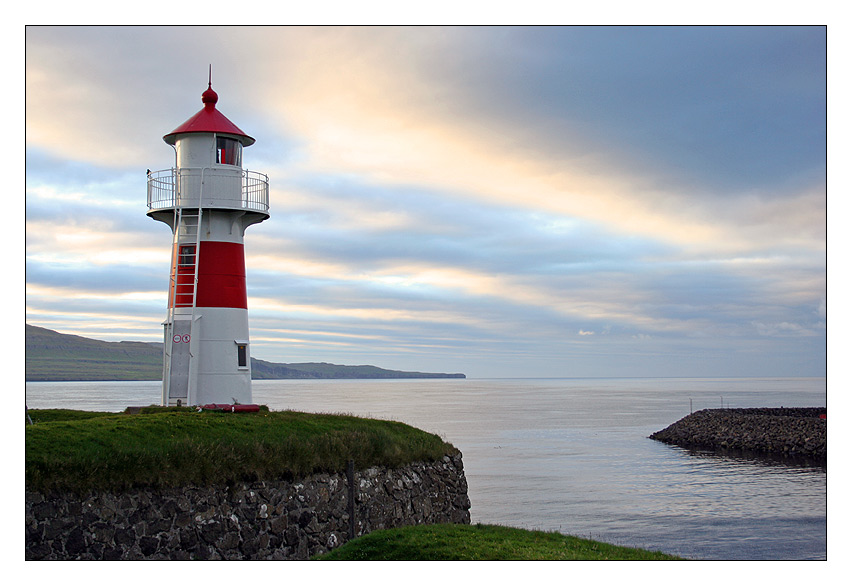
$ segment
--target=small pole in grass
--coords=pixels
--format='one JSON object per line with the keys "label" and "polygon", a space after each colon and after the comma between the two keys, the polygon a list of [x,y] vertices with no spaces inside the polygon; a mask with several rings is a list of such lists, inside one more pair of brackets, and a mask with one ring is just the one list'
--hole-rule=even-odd
{"label": "small pole in grass", "polygon": [[354,460],[350,459],[347,463],[348,500],[347,505],[347,511],[349,515],[349,538],[350,540],[355,538],[355,490],[354,465]]}

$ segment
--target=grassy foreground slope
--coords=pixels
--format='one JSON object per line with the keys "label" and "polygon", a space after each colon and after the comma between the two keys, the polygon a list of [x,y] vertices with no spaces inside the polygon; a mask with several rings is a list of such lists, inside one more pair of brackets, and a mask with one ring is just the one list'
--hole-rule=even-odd
{"label": "grassy foreground slope", "polygon": [[491,525],[443,525],[422,525],[376,531],[353,540],[334,550],[314,559],[327,560],[433,561],[438,560],[459,561],[504,560],[675,560],[679,558],[661,553],[614,545],[551,532],[534,531]]}
{"label": "grassy foreground slope", "polygon": [[[27,411],[32,423],[26,425],[25,469],[26,489],[39,491],[68,490],[83,493],[93,490],[119,491],[139,487],[160,487],[230,483],[236,481],[288,479],[319,472],[343,472],[351,458],[358,469],[374,465],[398,466],[417,461],[434,461],[456,450],[437,436],[397,422],[359,418],[343,415],[317,415],[289,411],[234,414],[196,411],[189,408],[148,408],[134,415],[59,409]],[[374,532],[350,542],[319,559],[340,560],[652,560],[678,559],[664,554],[602,543],[559,534],[483,525],[428,525]]]}
{"label": "grassy foreground slope", "polygon": [[95,413],[69,410],[29,410],[33,425],[26,424],[25,477],[27,490],[118,491],[144,486],[151,487],[220,484],[242,481],[288,479],[323,472],[344,472],[349,459],[354,460],[357,469],[376,465],[396,467],[417,461],[435,461],[456,449],[437,436],[398,422],[360,418],[344,415],[310,414],[290,411],[235,414],[231,413],[197,412],[189,408],[147,408],[140,414]]}

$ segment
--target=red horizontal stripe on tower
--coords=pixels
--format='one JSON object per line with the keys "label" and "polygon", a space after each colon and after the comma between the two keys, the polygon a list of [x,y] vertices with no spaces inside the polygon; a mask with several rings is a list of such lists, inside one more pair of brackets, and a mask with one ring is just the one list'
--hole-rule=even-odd
{"label": "red horizontal stripe on tower", "polygon": [[[245,271],[244,248],[242,244],[214,241],[201,241],[198,262],[198,287],[196,295],[196,307],[222,307],[247,309],[247,301]],[[190,246],[191,253],[184,257],[178,256],[173,259],[172,275],[175,274],[175,264],[177,264],[177,290],[170,289],[170,299],[174,296],[174,307],[191,307],[195,272],[195,264],[194,246]]]}
{"label": "red horizontal stripe on tower", "polygon": [[247,301],[244,250],[244,245],[235,243],[212,241],[201,241],[198,262],[198,288],[196,302],[196,307],[223,307],[247,309]]}

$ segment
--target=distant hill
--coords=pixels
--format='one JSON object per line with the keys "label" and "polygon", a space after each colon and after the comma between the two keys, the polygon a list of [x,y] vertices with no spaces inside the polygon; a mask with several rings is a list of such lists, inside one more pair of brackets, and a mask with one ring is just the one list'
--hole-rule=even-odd
{"label": "distant hill", "polygon": [[26,324],[25,367],[26,381],[119,380],[162,380],[163,345],[141,342],[107,342],[62,333]]}
{"label": "distant hill", "polygon": [[376,379],[399,378],[465,378],[465,374],[457,373],[453,374],[412,372],[388,370],[369,365],[347,366],[324,363],[299,363],[287,364],[273,363],[252,358],[252,379]]}
{"label": "distant hill", "polygon": [[[27,381],[132,380],[162,380],[162,343],[134,342],[130,341],[108,342],[67,334],[26,324],[25,376]],[[252,358],[252,379],[362,379],[415,378],[465,378],[465,374],[427,373],[388,370],[369,365],[347,366],[324,363],[300,363],[290,364],[274,363]]]}

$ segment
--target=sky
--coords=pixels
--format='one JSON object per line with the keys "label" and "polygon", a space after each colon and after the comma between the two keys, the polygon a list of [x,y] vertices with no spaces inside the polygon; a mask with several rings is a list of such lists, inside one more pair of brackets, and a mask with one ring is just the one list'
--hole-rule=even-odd
{"label": "sky", "polygon": [[167,226],[146,217],[146,171],[173,167],[174,151],[161,138],[198,111],[210,68],[220,111],[258,142],[243,152],[243,167],[269,175],[271,219],[246,230],[245,244],[252,357],[277,362],[325,362],[433,372],[463,372],[469,377],[718,376],[826,376],[827,40],[824,26],[293,27],[28,27],[25,32],[26,215],[26,323],[101,340],[161,341],[166,310],[171,234]]}

